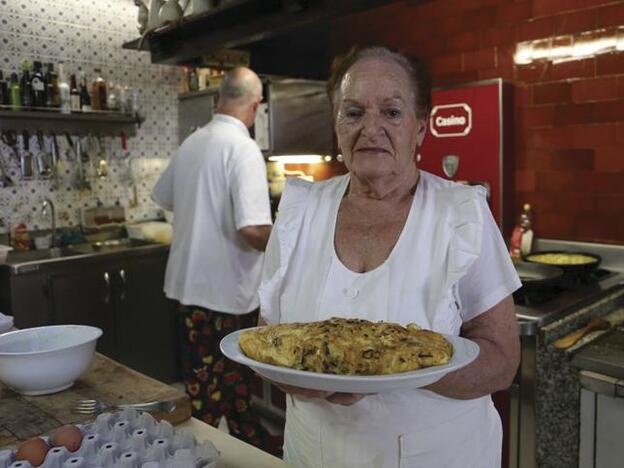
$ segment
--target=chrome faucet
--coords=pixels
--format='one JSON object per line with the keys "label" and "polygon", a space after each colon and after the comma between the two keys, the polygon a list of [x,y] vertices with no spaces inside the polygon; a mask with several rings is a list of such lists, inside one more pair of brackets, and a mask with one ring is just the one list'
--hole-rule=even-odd
{"label": "chrome faucet", "polygon": [[55,210],[53,202],[48,198],[44,198],[41,209],[41,215],[44,216],[47,214],[48,209],[49,209],[51,220],[52,237],[51,238],[51,247],[56,247],[56,227]]}

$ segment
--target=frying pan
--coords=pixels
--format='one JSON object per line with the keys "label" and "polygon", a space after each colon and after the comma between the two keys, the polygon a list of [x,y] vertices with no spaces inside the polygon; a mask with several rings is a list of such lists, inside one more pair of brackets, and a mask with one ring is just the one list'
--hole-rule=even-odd
{"label": "frying pan", "polygon": [[[598,267],[601,262],[601,257],[595,254],[584,252],[554,250],[550,251],[543,251],[533,252],[525,257],[524,260],[538,265],[551,266],[555,266],[561,268],[564,273],[589,273]],[[592,257],[595,261],[584,264],[559,264],[555,265],[545,264],[531,259],[534,255],[549,254],[560,254],[562,253],[572,255],[582,255]]]}
{"label": "frying pan", "polygon": [[563,276],[564,271],[557,266],[521,261],[513,262],[517,272],[520,277],[523,287],[526,292],[545,291],[557,286]]}

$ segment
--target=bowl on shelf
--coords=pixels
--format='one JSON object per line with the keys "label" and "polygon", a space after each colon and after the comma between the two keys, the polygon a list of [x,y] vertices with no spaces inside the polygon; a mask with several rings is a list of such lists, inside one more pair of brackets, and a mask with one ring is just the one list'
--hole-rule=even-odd
{"label": "bowl on shelf", "polygon": [[76,379],[86,371],[94,355],[96,342],[102,334],[102,329],[83,325],[54,325],[14,331],[0,335],[0,381],[19,393],[27,395],[40,395],[58,392],[71,387]]}

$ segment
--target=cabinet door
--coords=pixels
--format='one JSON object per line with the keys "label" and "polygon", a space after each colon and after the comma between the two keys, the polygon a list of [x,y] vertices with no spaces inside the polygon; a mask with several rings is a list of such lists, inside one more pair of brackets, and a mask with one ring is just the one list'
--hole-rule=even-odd
{"label": "cabinet door", "polygon": [[118,327],[119,361],[158,380],[168,382],[179,380],[176,338],[176,325],[174,303],[166,298],[163,291],[164,277],[167,258],[166,254],[134,258],[132,262],[127,262],[117,271],[119,284],[117,319]]}
{"label": "cabinet door", "polygon": [[103,334],[99,339],[97,345],[98,351],[112,358],[117,359],[117,349],[115,333],[115,328],[113,270],[107,267],[94,265],[84,268],[51,274],[49,278],[49,284],[52,324],[78,324],[95,326],[103,329]]}

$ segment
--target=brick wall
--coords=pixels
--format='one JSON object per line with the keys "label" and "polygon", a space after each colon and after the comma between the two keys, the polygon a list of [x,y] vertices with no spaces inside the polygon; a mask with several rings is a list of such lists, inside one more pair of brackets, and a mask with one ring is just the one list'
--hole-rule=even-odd
{"label": "brick wall", "polygon": [[624,243],[624,52],[606,54],[586,59],[555,64],[514,65],[515,43],[624,25],[624,1],[588,0],[435,0],[425,1],[405,0],[341,21],[336,30],[336,52],[353,44],[382,43],[422,57],[431,65],[435,85],[441,86],[496,77],[501,77],[514,83],[516,88],[515,203],[517,213],[523,203],[528,202],[534,206],[536,233],[540,237]]}

